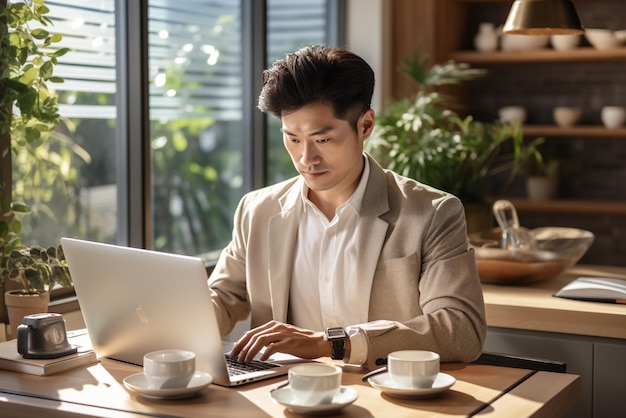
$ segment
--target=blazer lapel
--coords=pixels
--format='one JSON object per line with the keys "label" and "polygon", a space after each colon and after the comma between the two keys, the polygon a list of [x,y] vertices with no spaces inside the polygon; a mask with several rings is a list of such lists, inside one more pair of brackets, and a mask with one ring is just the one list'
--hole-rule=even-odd
{"label": "blazer lapel", "polygon": [[274,320],[286,322],[287,318],[290,284],[293,267],[293,260],[301,207],[300,191],[302,186],[302,180],[295,183],[288,193],[279,200],[281,207],[281,212],[269,219],[268,236],[267,244],[270,249],[268,274],[271,303]]}
{"label": "blazer lapel", "polygon": [[359,242],[357,254],[357,272],[358,276],[357,291],[361,297],[359,306],[360,316],[366,322],[369,318],[369,310],[372,285],[378,261],[385,239],[389,224],[380,217],[389,211],[388,194],[386,176],[383,170],[372,158],[368,156],[370,164],[370,175],[365,193],[361,210],[361,219],[358,232]]}

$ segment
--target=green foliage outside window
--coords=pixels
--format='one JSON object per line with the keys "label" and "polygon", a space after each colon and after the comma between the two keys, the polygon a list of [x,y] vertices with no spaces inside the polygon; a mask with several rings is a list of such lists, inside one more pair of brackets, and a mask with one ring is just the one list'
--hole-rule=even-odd
{"label": "green foliage outside window", "polygon": [[[34,0],[27,2],[15,2],[0,5],[0,17],[6,24],[0,25],[0,61],[2,65],[0,76],[0,151],[3,163],[0,179],[2,217],[0,221],[0,239],[4,253],[22,244],[22,223],[21,216],[15,216],[14,209],[23,214],[31,212],[47,212],[54,217],[47,205],[58,190],[67,191],[66,196],[72,196],[71,186],[78,176],[74,165],[76,159],[88,160],[89,156],[66,136],[53,131],[62,121],[58,111],[57,94],[47,85],[64,81],[52,72],[60,57],[67,53],[69,49],[55,47],[62,39],[61,35],[50,32],[45,28],[52,23],[46,15],[49,11],[42,0]],[[65,125],[70,130],[72,125]]]}

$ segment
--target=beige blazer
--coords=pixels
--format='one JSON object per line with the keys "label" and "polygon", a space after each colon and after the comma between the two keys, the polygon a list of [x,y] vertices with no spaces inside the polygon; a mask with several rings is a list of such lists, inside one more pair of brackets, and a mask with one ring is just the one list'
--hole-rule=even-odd
{"label": "beige blazer", "polygon": [[[363,303],[369,322],[359,326],[366,336],[368,348],[366,367],[373,368],[382,363],[389,352],[401,349],[423,349],[438,352],[442,361],[472,361],[481,353],[486,331],[483,299],[473,251],[468,249],[463,205],[456,197],[383,169],[368,155],[371,169],[363,202],[358,229],[360,243],[357,254],[358,283],[355,289],[368,303]],[[290,300],[289,295],[295,244],[302,205],[300,194],[303,179],[296,177],[281,183],[251,192],[243,197],[235,213],[232,240],[222,253],[208,281],[221,332],[226,335],[238,321],[250,318],[253,328],[270,320],[286,322]]]}

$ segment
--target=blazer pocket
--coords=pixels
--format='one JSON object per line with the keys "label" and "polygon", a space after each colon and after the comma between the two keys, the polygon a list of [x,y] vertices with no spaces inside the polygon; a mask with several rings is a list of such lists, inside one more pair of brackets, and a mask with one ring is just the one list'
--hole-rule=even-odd
{"label": "blazer pocket", "polygon": [[419,257],[416,253],[412,255],[400,258],[380,260],[377,266],[375,275],[377,276],[381,275],[399,277],[409,277],[418,278],[420,272]]}

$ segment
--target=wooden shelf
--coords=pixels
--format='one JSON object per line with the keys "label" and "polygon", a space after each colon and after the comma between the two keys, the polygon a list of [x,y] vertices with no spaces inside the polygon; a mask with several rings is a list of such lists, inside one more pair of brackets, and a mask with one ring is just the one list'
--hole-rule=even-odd
{"label": "wooden shelf", "polygon": [[492,203],[499,199],[505,199],[510,201],[519,212],[554,213],[564,213],[606,215],[621,215],[626,216],[626,202],[610,201],[582,200],[564,200],[559,199],[544,201],[532,201],[524,198],[502,197],[491,196],[486,199],[488,203]]}
{"label": "wooden shelf", "polygon": [[626,140],[626,127],[622,127],[617,129],[608,129],[601,125],[580,125],[567,128],[563,128],[555,125],[523,125],[523,133],[528,136],[562,137],[577,138],[583,137],[604,138],[622,138]]}
{"label": "wooden shelf", "polygon": [[463,62],[471,64],[502,64],[521,63],[544,62],[564,63],[579,62],[605,62],[626,61],[626,47],[617,48],[606,50],[600,50],[590,47],[581,47],[567,51],[560,51],[550,48],[528,51],[499,51],[489,52],[467,51],[455,51],[450,54],[450,58],[458,62]]}

